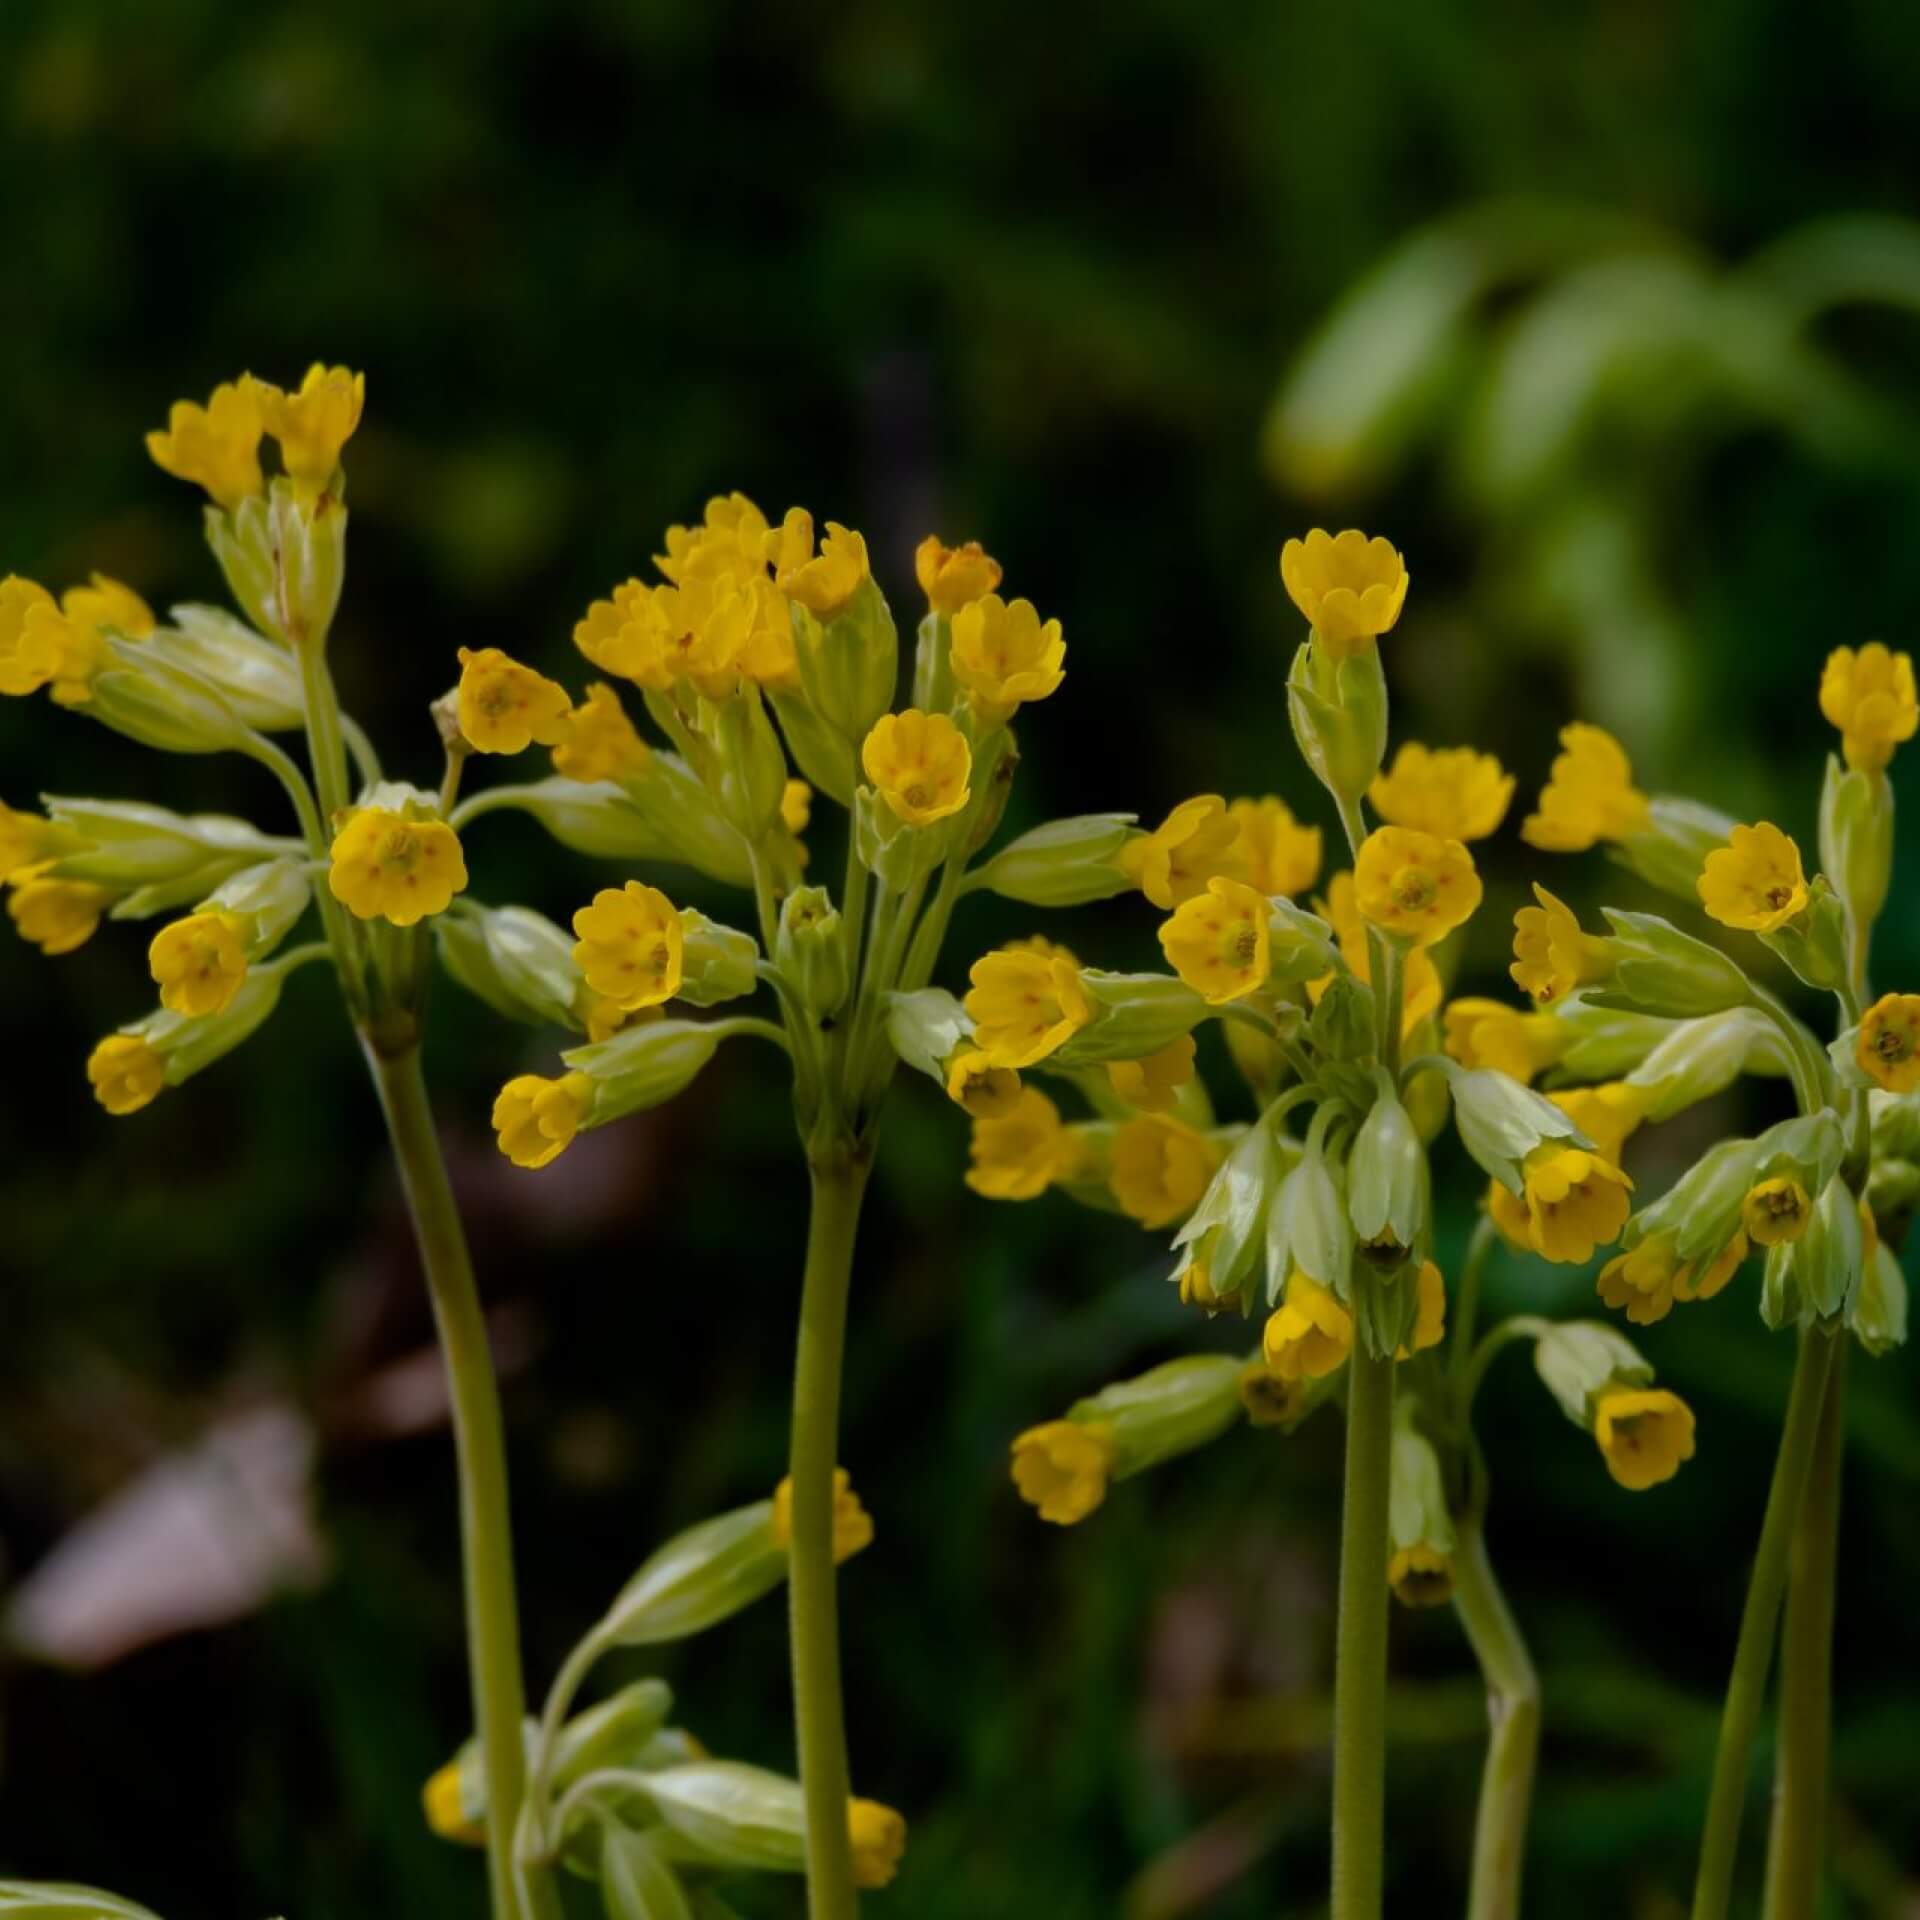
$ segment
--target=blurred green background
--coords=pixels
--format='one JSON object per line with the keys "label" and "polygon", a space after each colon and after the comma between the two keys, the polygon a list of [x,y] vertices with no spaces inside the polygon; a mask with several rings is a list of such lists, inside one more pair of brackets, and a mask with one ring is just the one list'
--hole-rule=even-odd
{"label": "blurred green background", "polygon": [[[1278,689],[1298,628],[1274,574],[1279,541],[1315,522],[1387,532],[1409,555],[1414,594],[1387,652],[1401,736],[1492,748],[1522,779],[1469,958],[1470,983],[1501,992],[1507,917],[1537,871],[1513,827],[1575,714],[1620,730],[1646,783],[1811,834],[1825,734],[1813,690],[1830,645],[1910,638],[1920,597],[1920,235],[1912,227],[1920,40],[1902,1],[1279,6],[1244,0],[817,10],[799,5],[13,0],[0,16],[0,190],[6,245],[0,563],[60,587],[101,566],[163,605],[218,593],[191,494],[147,464],[140,432],[244,366],[285,382],[320,355],[368,372],[337,679],[402,776],[438,770],[426,712],[462,645],[501,645],[580,686],[571,623],[717,489],[860,524],[904,617],[919,536],[981,537],[1070,642],[1067,687],[1026,722],[1015,819],[1270,790],[1331,826],[1291,748]],[[425,1308],[368,1089],[323,979],[302,974],[268,1035],[137,1119],[108,1122],[80,1070],[93,1039],[148,1004],[143,932],[116,928],[51,965],[0,929],[0,1551],[16,1583],[103,1501],[141,1494],[62,1616],[99,1646],[178,1587],[203,1625],[78,1674],[10,1655],[0,1685],[0,1871],[105,1881],[170,1915],[394,1916],[475,1910],[479,1865],[424,1832],[417,1788],[464,1730],[455,1519]],[[1313,1914],[1320,1907],[1338,1422],[1233,1438],[1117,1494],[1073,1534],[1043,1530],[1005,1481],[1008,1438],[1113,1376],[1250,1331],[1181,1315],[1156,1241],[1058,1200],[993,1207],[963,1190],[964,1126],[919,1084],[891,1112],[857,1291],[844,1454],[881,1534],[844,1580],[856,1784],[908,1812],[913,1845],[884,1910],[919,1918]],[[493,1090],[553,1051],[446,990],[429,1062],[505,1357],[530,1671],[536,1686],[654,1540],[780,1475],[803,1190],[769,1059],[726,1056],[674,1109],[592,1136],[542,1177],[509,1171],[485,1126]],[[1560,1917],[1677,1914],[1789,1357],[1757,1324],[1754,1273],[1651,1332],[1647,1350],[1701,1416],[1699,1456],[1668,1489],[1628,1497],[1514,1360],[1484,1397],[1497,1556],[1545,1676],[1549,1727],[1532,1856],[1533,1907]],[[1920,1896],[1915,1361],[1855,1367],[1838,1672],[1837,1914],[1912,1912]],[[1481,1722],[1467,1651],[1446,1612],[1395,1620],[1406,1734],[1393,1762],[1393,1910],[1461,1895]],[[0,706],[0,792],[94,793],[274,815],[279,796],[247,768],[153,758],[40,701]],[[715,1751],[788,1767],[782,1612],[775,1602],[657,1664]],[[568,913],[602,876],[493,820],[469,845],[477,895]],[[1657,1192],[1710,1134],[1774,1116],[1765,1087],[1636,1142],[1631,1170]],[[1136,899],[1047,927],[1091,958],[1146,961],[1155,915]],[[1506,1259],[1497,1301],[1584,1312],[1588,1276]],[[1914,980],[1920,929],[1907,853],[1876,958],[1882,984]],[[1549,876],[1580,902],[1646,903],[1594,856]],[[949,965],[1038,921],[982,906],[963,917]],[[1474,1184],[1450,1166],[1445,1244],[1464,1238]],[[743,1912],[796,1913],[795,1886],[743,1886]]]}

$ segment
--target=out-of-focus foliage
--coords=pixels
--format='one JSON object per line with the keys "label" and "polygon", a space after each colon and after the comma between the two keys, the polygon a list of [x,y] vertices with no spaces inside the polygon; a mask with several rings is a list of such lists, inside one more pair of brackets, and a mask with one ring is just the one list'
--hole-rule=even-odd
{"label": "out-of-focus foliage", "polygon": [[[1912,640],[1920,589],[1912,237],[1920,47],[1906,6],[1429,4],[843,8],[514,0],[462,7],[20,0],[0,13],[0,170],[9,292],[0,414],[0,562],[61,586],[99,565],[161,604],[210,594],[211,568],[136,430],[244,363],[284,380],[319,354],[369,371],[354,487],[354,579],[333,654],[347,701],[419,778],[437,769],[423,704],[451,682],[454,647],[500,645],[579,686],[571,622],[717,488],[861,524],[892,580],[925,530],[986,539],[1021,593],[1065,620],[1076,686],[1022,780],[1032,818],[1267,788],[1290,766],[1278,689],[1297,632],[1273,571],[1283,534],[1360,515],[1408,553],[1415,585],[1391,663],[1402,735],[1494,749],[1532,789],[1576,710],[1621,728],[1644,779],[1811,837],[1823,737],[1812,689],[1830,644]],[[110,1493],[252,1407],[291,1405],[314,1427],[329,1577],[232,1625],[164,1642],[89,1677],[12,1663],[0,1703],[0,1869],[111,1880],[164,1915],[291,1911],[306,1920],[458,1910],[475,1868],[426,1835],[416,1793],[463,1719],[452,1482],[404,1221],[324,982],[296,980],[274,1038],[126,1124],[87,1099],[86,1048],[150,997],[140,944],[110,934],[50,965],[0,931],[6,1070],[0,1141],[0,1541],[16,1578]],[[918,1916],[1304,1913],[1321,1868],[1336,1422],[1127,1486],[1073,1536],[1042,1535],[1005,1480],[1007,1439],[1099,1379],[1244,1331],[1184,1317],[1138,1232],[1056,1204],[991,1208],[961,1188],[962,1127],[919,1087],[898,1096],[856,1298],[846,1455],[880,1531],[845,1581],[856,1780],[914,1822],[891,1910]],[[431,1062],[504,1347],[535,1682],[654,1540],[779,1478],[802,1206],[783,1114],[729,1068],[669,1113],[588,1138],[536,1183],[504,1169],[485,1134],[491,1091],[545,1047],[447,995]],[[1786,1369],[1742,1293],[1646,1342],[1702,1418],[1698,1460],[1659,1496],[1619,1496],[1524,1377],[1489,1386],[1495,1550],[1544,1672],[1550,1729],[1533,1873],[1556,1916],[1654,1914],[1683,1882]],[[1920,1441],[1910,1355],[1855,1368],[1838,1703],[1841,1879],[1863,1913],[1920,1870],[1910,1819]],[[1461,1880],[1480,1727],[1466,1654],[1445,1612],[1398,1622],[1392,1899]],[[773,1607],[660,1669],[715,1749],[788,1767],[783,1635]],[[124,750],[99,728],[0,702],[0,793],[119,791]],[[563,913],[596,875],[503,827],[475,884]],[[173,765],[179,807],[273,807],[244,771]],[[1920,953],[1911,854],[1883,931],[1879,973],[1908,983]],[[1507,1262],[1496,1288],[1555,1312],[1588,1296],[1584,1276]],[[1088,947],[1150,958],[1152,916],[1124,902],[1089,911]],[[1496,910],[1532,868],[1509,830],[1485,863]],[[978,904],[955,950],[1028,929],[1024,916]],[[1678,1141],[1632,1164],[1650,1192],[1686,1161]],[[1468,972],[1500,990],[1497,909]]]}

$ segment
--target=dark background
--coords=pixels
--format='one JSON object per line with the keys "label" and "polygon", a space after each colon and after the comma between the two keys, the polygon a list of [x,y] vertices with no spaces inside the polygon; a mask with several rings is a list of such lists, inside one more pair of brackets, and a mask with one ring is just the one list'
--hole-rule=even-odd
{"label": "dark background", "polygon": [[[1920,53],[1904,4],[1433,4],[777,6],[14,1],[0,18],[1,563],[59,588],[102,566],[162,605],[218,593],[193,494],[149,466],[140,433],[243,367],[289,382],[316,356],[367,370],[337,679],[401,777],[437,774],[425,703],[451,681],[456,646],[501,645],[581,686],[571,623],[717,489],[862,525],[903,620],[918,536],[981,537],[1070,642],[1066,688],[1027,720],[1015,824],[1093,807],[1159,813],[1192,791],[1276,792],[1331,826],[1289,742],[1279,687],[1298,629],[1274,573],[1286,534],[1356,521],[1403,546],[1415,586],[1387,655],[1403,736],[1495,749],[1522,780],[1468,957],[1473,983],[1500,991],[1508,915],[1536,871],[1513,826],[1576,713],[1621,730],[1645,780],[1811,836],[1825,734],[1813,693],[1827,647],[1910,635],[1920,594],[1914,112]],[[281,1408],[317,1447],[314,1517],[203,1472],[194,1514],[118,1530],[95,1591],[120,1604],[231,1579],[235,1618],[75,1675],[16,1657],[0,1676],[0,1869],[108,1883],[174,1917],[472,1912],[479,1867],[424,1832],[417,1787],[464,1730],[455,1518],[422,1297],[367,1086],[323,977],[302,974],[269,1033],[137,1119],[108,1122],[81,1073],[92,1039],[148,1004],[143,930],[112,929],[58,963],[0,936],[0,1551],[15,1582],[99,1504],[234,1420]],[[1312,1914],[1321,1902],[1338,1420],[1283,1441],[1245,1433],[1128,1488],[1072,1535],[1043,1530],[1006,1484],[1008,1438],[1111,1377],[1254,1332],[1181,1316],[1156,1241],[1059,1200],[993,1207],[963,1189],[964,1126],[923,1084],[894,1102],[858,1280],[844,1452],[880,1532],[844,1582],[856,1781],[908,1812],[914,1839],[886,1911],[923,1917]],[[536,1687],[652,1542],[780,1476],[804,1192],[770,1055],[733,1049],[672,1109],[590,1137],[542,1177],[508,1170],[485,1126],[493,1090],[553,1051],[446,991],[429,1065],[505,1353],[529,1669]],[[1699,1456],[1668,1489],[1626,1496],[1515,1360],[1484,1396],[1497,1556],[1545,1675],[1549,1726],[1531,1862],[1535,1904],[1559,1916],[1678,1914],[1789,1358],[1757,1325],[1753,1268],[1712,1307],[1679,1312],[1644,1344],[1700,1416]],[[1914,1911],[1919,1430],[1905,1355],[1855,1367],[1838,1672],[1837,1914]],[[1482,1721],[1465,1645],[1448,1613],[1396,1618],[1392,1903],[1462,1890]],[[154,758],[39,700],[0,707],[0,786],[277,814],[278,795],[247,768]],[[716,1752],[790,1765],[778,1603],[658,1661]],[[499,819],[470,836],[476,893],[567,914],[604,876]],[[1156,916],[1136,899],[1073,921],[970,906],[947,964],[1042,923],[1091,958],[1145,962]],[[1773,1117],[1766,1087],[1636,1142],[1632,1171],[1657,1192],[1710,1135]],[[1587,1276],[1507,1259],[1497,1301],[1584,1312]],[[1911,982],[1920,926],[1903,857],[1876,971]],[[253,1604],[247,1555],[290,1528],[310,1577]],[[1548,876],[1581,903],[1649,904],[1594,856]],[[1446,1247],[1464,1238],[1475,1186],[1444,1161]],[[743,1912],[797,1912],[793,1884],[741,1885]],[[1334,349],[1302,359],[1345,295]]]}

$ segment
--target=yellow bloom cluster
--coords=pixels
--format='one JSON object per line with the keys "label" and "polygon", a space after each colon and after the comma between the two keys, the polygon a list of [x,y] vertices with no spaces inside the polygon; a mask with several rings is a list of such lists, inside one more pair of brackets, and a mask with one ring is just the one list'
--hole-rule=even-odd
{"label": "yellow bloom cluster", "polygon": [[310,367],[299,389],[290,394],[249,374],[216,387],[205,408],[185,400],[173,404],[167,427],[147,434],[149,456],[166,472],[201,487],[229,514],[265,486],[258,450],[262,436],[272,435],[280,444],[283,465],[298,494],[310,501],[331,488],[343,448],[359,426],[364,406],[365,375],[316,363]]}
{"label": "yellow bloom cluster", "polygon": [[147,604],[124,584],[96,571],[87,585],[69,588],[57,600],[39,584],[12,574],[0,581],[0,694],[21,698],[45,687],[58,704],[77,707],[89,701],[94,678],[113,664],[109,637],[138,642],[153,633],[157,622]]}
{"label": "yellow bloom cluster", "polygon": [[1522,836],[1530,844],[1544,851],[1581,852],[1603,841],[1621,841],[1644,829],[1649,818],[1647,797],[1633,786],[1631,765],[1619,742],[1598,726],[1577,722],[1561,730],[1562,753],[1552,763],[1549,782],[1540,795],[1537,811],[1522,822]]}
{"label": "yellow bloom cluster", "polygon": [[1652,1324],[1668,1316],[1675,1304],[1711,1299],[1724,1289],[1751,1250],[1746,1234],[1740,1233],[1706,1266],[1677,1259],[1672,1234],[1656,1234],[1606,1263],[1598,1276],[1597,1291],[1603,1302],[1637,1324]]}
{"label": "yellow bloom cluster", "polygon": [[1879,771],[1888,765],[1897,746],[1912,738],[1920,724],[1920,707],[1911,657],[1904,651],[1895,652],[1876,641],[1857,650],[1840,646],[1829,655],[1821,680],[1819,698],[1823,716],[1841,733],[1848,766],[1867,771]]}

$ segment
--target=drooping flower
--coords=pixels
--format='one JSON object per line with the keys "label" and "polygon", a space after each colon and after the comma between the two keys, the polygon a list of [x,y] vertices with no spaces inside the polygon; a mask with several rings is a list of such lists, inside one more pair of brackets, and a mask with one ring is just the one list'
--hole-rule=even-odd
{"label": "drooping flower", "polygon": [[1695,1417],[1680,1397],[1664,1389],[1622,1390],[1602,1394],[1595,1410],[1593,1433],[1612,1477],[1628,1490],[1644,1491],[1673,1477],[1682,1463],[1694,1454]]}
{"label": "drooping flower", "polygon": [[533,1075],[516,1076],[502,1088],[491,1113],[501,1152],[517,1167],[533,1171],[547,1166],[571,1145],[594,1100],[594,1083],[587,1074],[572,1072],[555,1081]]}
{"label": "drooping flower", "polygon": [[1037,1089],[1024,1085],[1009,1112],[974,1118],[970,1144],[971,1165],[965,1177],[967,1186],[984,1197],[1005,1200],[1030,1200],[1073,1171],[1081,1158],[1080,1144],[1062,1122],[1057,1105]]}
{"label": "drooping flower", "polygon": [[1581,852],[1600,842],[1622,840],[1643,829],[1648,821],[1647,797],[1633,786],[1630,761],[1617,740],[1598,726],[1576,722],[1561,730],[1562,753],[1552,763],[1549,782],[1540,795],[1538,810],[1522,823],[1522,837],[1530,844],[1545,851]]}
{"label": "drooping flower", "polygon": [[1289,596],[1327,650],[1337,659],[1359,653],[1397,623],[1410,581],[1402,556],[1387,540],[1349,529],[1334,537],[1317,528],[1302,539],[1287,540],[1280,557],[1280,573]]}
{"label": "drooping flower", "polygon": [[1231,816],[1221,796],[1204,794],[1180,803],[1154,831],[1126,844],[1117,861],[1119,868],[1153,904],[1169,911],[1204,890],[1213,877],[1242,878],[1248,865],[1241,843],[1240,823]]}
{"label": "drooping flower", "polygon": [[862,768],[895,817],[911,827],[927,826],[959,812],[970,800],[971,751],[965,736],[947,715],[911,709],[881,716],[868,734],[862,748]]}
{"label": "drooping flower", "polygon": [[87,1064],[87,1073],[97,1101],[108,1113],[117,1117],[131,1114],[150,1104],[165,1087],[165,1062],[144,1038],[135,1034],[116,1034],[105,1037],[94,1049]]}
{"label": "drooping flower", "polygon": [[950,1098],[976,1119],[1002,1119],[1016,1111],[1023,1085],[1016,1071],[994,1065],[986,1053],[976,1047],[961,1047],[947,1064],[946,1090]]}
{"label": "drooping flower", "polygon": [[1137,1060],[1109,1062],[1107,1070],[1110,1084],[1118,1097],[1140,1111],[1159,1112],[1175,1107],[1179,1091],[1193,1079],[1197,1047],[1193,1036],[1186,1033],[1150,1055]]}
{"label": "drooping flower", "polygon": [[53,699],[64,706],[79,706],[90,700],[93,680],[113,664],[109,633],[137,641],[150,635],[156,627],[154,615],[143,599],[124,584],[96,571],[87,586],[68,588],[61,597],[61,624],[50,692]]}
{"label": "drooping flower", "polygon": [[[835,1467],[833,1479],[833,1556],[836,1564],[843,1563],[872,1543],[875,1531],[873,1521],[851,1485],[849,1471],[843,1467]],[[774,1493],[771,1525],[774,1541],[783,1548],[791,1548],[793,1485],[791,1475],[782,1479]]]}
{"label": "drooping flower", "polygon": [[1854,1054],[1859,1067],[1884,1090],[1901,1095],[1920,1088],[1920,994],[1889,993],[1874,1003],[1862,1018]]}
{"label": "drooping flower", "polygon": [[1443,838],[1467,842],[1487,837],[1498,829],[1510,805],[1515,783],[1496,758],[1469,748],[1431,749],[1412,741],[1399,747],[1390,770],[1377,774],[1367,795],[1383,821]]}
{"label": "drooping flower", "polygon": [[1727,845],[1708,854],[1697,884],[1707,915],[1726,926],[1758,932],[1775,931],[1802,912],[1808,904],[1809,891],[1797,846],[1792,839],[1774,825],[1766,822],[1733,827]]}
{"label": "drooping flower", "polygon": [[898,1811],[870,1799],[854,1798],[849,1802],[849,1830],[855,1885],[865,1891],[887,1887],[895,1878],[907,1845],[907,1823]]}
{"label": "drooping flower", "polygon": [[1408,1608],[1427,1608],[1446,1604],[1452,1597],[1454,1583],[1450,1556],[1429,1545],[1417,1544],[1396,1550],[1389,1561],[1388,1581],[1395,1598]]}
{"label": "drooping flower", "polygon": [[1022,1498],[1037,1509],[1041,1518],[1058,1525],[1071,1526],[1085,1519],[1102,1504],[1117,1454],[1111,1428],[1106,1422],[1056,1420],[1025,1430],[1012,1444],[1012,1476]]}
{"label": "drooping flower", "polygon": [[1516,984],[1540,1006],[1555,1004],[1582,985],[1604,980],[1612,971],[1612,961],[1604,942],[1583,933],[1576,914],[1537,882],[1533,889],[1539,905],[1521,908],[1515,913],[1514,960],[1509,970]]}
{"label": "drooping flower", "polygon": [[1766,1178],[1752,1186],[1742,1204],[1741,1218],[1744,1231],[1753,1245],[1765,1248],[1798,1240],[1805,1232],[1812,1218],[1812,1202],[1804,1186],[1794,1177],[1785,1175]]}
{"label": "drooping flower", "polygon": [[190,1016],[206,1016],[224,1011],[245,981],[248,969],[247,938],[249,923],[242,915],[214,910],[194,913],[163,928],[149,946],[150,973],[160,988],[160,1001],[167,1010]]}
{"label": "drooping flower", "polygon": [[1463,997],[1445,1005],[1442,1020],[1447,1054],[1466,1068],[1487,1067],[1529,1085],[1540,1073],[1557,1063],[1572,1045],[1573,1035],[1562,1020],[1552,1014],[1527,1012],[1487,998]]}
{"label": "drooping flower", "polygon": [[31,870],[15,879],[7,910],[20,936],[52,958],[75,951],[91,938],[102,915],[117,897],[110,889],[86,882],[39,876]]}
{"label": "drooping flower", "polygon": [[1289,1384],[1325,1377],[1345,1363],[1351,1352],[1354,1333],[1352,1316],[1330,1291],[1296,1268],[1288,1279],[1283,1304],[1269,1316],[1263,1332],[1262,1353],[1268,1369],[1278,1379]]}
{"label": "drooping flower", "polygon": [[1550,1142],[1534,1149],[1523,1163],[1523,1194],[1517,1197],[1498,1181],[1490,1183],[1488,1205],[1496,1224],[1512,1244],[1555,1262],[1583,1265],[1598,1247],[1616,1239],[1630,1216],[1632,1182],[1618,1167],[1588,1150]]}
{"label": "drooping flower", "polygon": [[1469,918],[1481,901],[1483,890],[1470,854],[1461,842],[1391,825],[1374,830],[1362,844],[1354,869],[1354,897],[1359,913],[1370,923],[1422,947],[1433,945]]}
{"label": "drooping flower", "polygon": [[1183,1218],[1198,1203],[1219,1164],[1219,1153],[1203,1134],[1166,1114],[1141,1113],[1121,1127],[1113,1140],[1110,1178],[1113,1194],[1123,1210],[1145,1228],[1153,1231]]}
{"label": "drooping flower", "polygon": [[970,969],[971,986],[963,1005],[974,1023],[976,1043],[994,1065],[1016,1069],[1027,1068],[1056,1051],[1093,1018],[1093,1007],[1080,981],[1079,970],[1069,954],[1008,947],[981,957]]}

